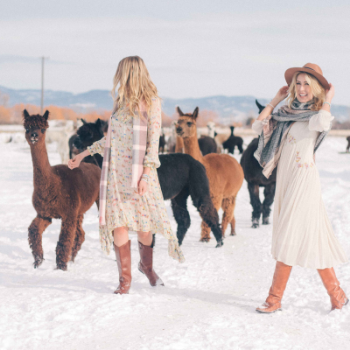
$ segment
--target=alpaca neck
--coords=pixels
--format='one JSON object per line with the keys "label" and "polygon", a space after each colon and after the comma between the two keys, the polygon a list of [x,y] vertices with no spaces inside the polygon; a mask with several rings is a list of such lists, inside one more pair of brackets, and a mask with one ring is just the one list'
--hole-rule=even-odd
{"label": "alpaca neck", "polygon": [[231,129],[231,136],[234,136],[234,131],[235,130]]}
{"label": "alpaca neck", "polygon": [[177,135],[176,136],[176,142],[175,149],[175,153],[184,153],[184,143],[183,138]]}
{"label": "alpaca neck", "polygon": [[196,136],[192,137],[188,137],[183,139],[184,141],[184,149],[185,153],[190,155],[195,159],[201,162],[203,161],[203,157],[201,152],[199,146],[198,140]]}
{"label": "alpaca neck", "polygon": [[42,143],[41,140],[38,144],[34,145],[30,145],[33,165],[34,184],[34,188],[45,187],[49,185],[50,181],[51,169],[44,139]]}

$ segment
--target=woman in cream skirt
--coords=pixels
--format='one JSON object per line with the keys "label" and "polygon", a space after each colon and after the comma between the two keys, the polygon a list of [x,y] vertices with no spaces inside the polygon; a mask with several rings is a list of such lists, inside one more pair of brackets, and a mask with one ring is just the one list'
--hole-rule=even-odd
{"label": "woman in cream skirt", "polygon": [[[319,66],[310,63],[301,68],[289,68],[284,75],[289,86],[282,87],[274,98],[260,114],[257,121],[253,125],[253,129],[260,134],[259,145],[255,155],[260,164],[264,168],[263,173],[267,178],[278,164],[273,224],[272,255],[277,262],[272,284],[268,297],[265,302],[257,311],[263,313],[270,313],[281,309],[281,300],[293,266],[298,265],[302,267],[317,269],[331,300],[332,309],[341,309],[349,300],[339,285],[333,267],[348,260],[333,231],[322,200],[319,174],[315,164],[314,153],[327,134],[331,127],[332,116],[330,112],[331,102],[334,95],[334,87],[325,79]],[[275,113],[271,113],[276,106],[289,95],[288,104],[280,109]]]}

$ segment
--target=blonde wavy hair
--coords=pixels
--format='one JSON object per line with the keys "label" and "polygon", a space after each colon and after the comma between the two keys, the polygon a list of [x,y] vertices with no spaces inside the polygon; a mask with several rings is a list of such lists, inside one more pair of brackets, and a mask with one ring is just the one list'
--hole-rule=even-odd
{"label": "blonde wavy hair", "polygon": [[[135,117],[135,111],[139,109],[139,105],[141,101],[144,102],[148,111],[150,110],[152,102],[152,98],[158,97],[159,98],[157,89],[150,77],[149,73],[143,60],[138,56],[132,56],[122,59],[119,63],[113,81],[113,88],[111,92],[116,109],[124,105],[128,108],[131,114]],[[116,89],[119,83],[118,93],[116,96]]]}
{"label": "blonde wavy hair", "polygon": [[321,109],[325,100],[326,93],[325,90],[316,78],[310,74],[303,72],[296,72],[294,75],[291,83],[289,89],[290,92],[288,97],[287,100],[288,107],[291,108],[292,102],[296,99],[297,95],[296,89],[297,79],[300,74],[305,74],[306,76],[306,80],[309,85],[311,88],[312,93],[314,97],[314,104],[311,108],[311,110],[313,110],[317,111]]}

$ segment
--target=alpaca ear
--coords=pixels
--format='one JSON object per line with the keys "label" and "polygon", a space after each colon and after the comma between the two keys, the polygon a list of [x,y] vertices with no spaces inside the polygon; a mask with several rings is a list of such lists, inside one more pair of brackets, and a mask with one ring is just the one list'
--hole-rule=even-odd
{"label": "alpaca ear", "polygon": [[87,123],[82,117],[81,120],[83,124],[87,124]]}
{"label": "alpaca ear", "polygon": [[47,110],[46,110],[43,116],[47,121],[49,116],[49,111]]}
{"label": "alpaca ear", "polygon": [[262,105],[261,105],[256,98],[255,102],[259,110],[259,113],[263,112],[261,111],[266,107]]}
{"label": "alpaca ear", "polygon": [[196,120],[198,116],[199,109],[197,106],[193,112],[192,117],[192,118]]}
{"label": "alpaca ear", "polygon": [[29,118],[30,116],[27,110],[25,109],[23,112],[24,119],[25,118]]}
{"label": "alpaca ear", "polygon": [[95,123],[95,124],[97,127],[101,127],[101,122],[100,118],[98,118]]}
{"label": "alpaca ear", "polygon": [[185,115],[184,114],[181,110],[179,106],[177,106],[176,109],[179,115],[181,116]]}

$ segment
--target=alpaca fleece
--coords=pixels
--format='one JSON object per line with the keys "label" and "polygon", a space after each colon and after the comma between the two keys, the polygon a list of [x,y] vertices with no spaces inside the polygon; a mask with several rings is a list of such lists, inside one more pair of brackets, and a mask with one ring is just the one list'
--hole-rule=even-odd
{"label": "alpaca fleece", "polygon": [[33,206],[37,213],[28,230],[28,239],[34,259],[34,268],[40,267],[44,259],[42,244],[42,235],[44,231],[51,223],[53,218],[62,220],[61,230],[56,249],[56,263],[58,269],[66,270],[68,261],[74,260],[85,239],[85,233],[82,227],[83,215],[94,203],[98,203],[99,191],[100,168],[94,165],[83,163],[78,169],[70,170],[67,165],[61,165],[51,166],[48,158],[45,141],[45,131],[48,126],[47,120],[49,115],[47,110],[43,116],[37,115],[31,116],[24,110],[24,124],[26,131],[26,139],[30,147],[32,156],[34,181]]}

